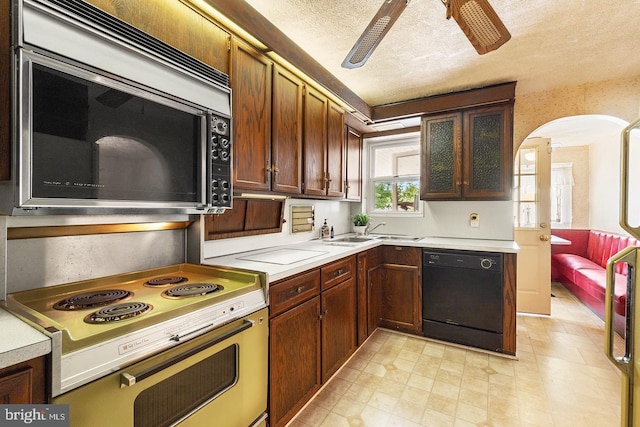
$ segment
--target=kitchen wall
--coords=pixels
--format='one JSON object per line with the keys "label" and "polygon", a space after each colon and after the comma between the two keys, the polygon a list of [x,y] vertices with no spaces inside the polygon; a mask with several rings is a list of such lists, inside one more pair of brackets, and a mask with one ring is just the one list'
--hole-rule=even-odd
{"label": "kitchen wall", "polygon": [[[620,141],[603,141],[590,146],[589,164],[590,170],[589,178],[590,192],[590,228],[627,234],[619,223],[621,181],[620,176]],[[630,162],[630,179],[629,216],[631,224],[636,227],[640,225],[640,137],[632,140],[632,148]]]}

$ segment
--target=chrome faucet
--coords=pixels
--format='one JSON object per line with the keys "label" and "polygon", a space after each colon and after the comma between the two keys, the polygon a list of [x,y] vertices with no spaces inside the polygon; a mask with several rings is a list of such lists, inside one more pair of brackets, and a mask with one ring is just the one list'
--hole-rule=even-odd
{"label": "chrome faucet", "polygon": [[370,229],[369,228],[368,224],[367,227],[365,230],[365,235],[368,235],[373,231],[379,227],[387,225],[386,224],[385,222],[381,222],[374,227]]}

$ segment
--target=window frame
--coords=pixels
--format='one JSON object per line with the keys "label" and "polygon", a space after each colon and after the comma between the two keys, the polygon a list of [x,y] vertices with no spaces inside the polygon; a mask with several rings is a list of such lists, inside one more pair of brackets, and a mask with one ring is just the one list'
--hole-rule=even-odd
{"label": "window frame", "polygon": [[[393,135],[395,136],[380,139],[376,138],[367,141],[366,160],[366,176],[364,193],[366,200],[364,207],[367,214],[373,217],[424,217],[424,211],[423,201],[419,197],[419,191],[416,196],[417,204],[414,204],[414,211],[403,211],[399,210],[387,211],[383,211],[375,209],[375,189],[377,183],[389,183],[394,184],[405,182],[417,181],[420,188],[421,173],[419,166],[418,170],[418,174],[410,175],[397,176],[397,160],[403,157],[412,156],[417,156],[419,162],[421,153],[420,138],[420,133],[410,133],[412,134]],[[397,153],[393,154],[393,163],[391,166],[394,176],[385,176],[375,177],[375,150],[399,146],[410,146],[416,148],[406,153]],[[394,190],[398,187],[394,186]]]}

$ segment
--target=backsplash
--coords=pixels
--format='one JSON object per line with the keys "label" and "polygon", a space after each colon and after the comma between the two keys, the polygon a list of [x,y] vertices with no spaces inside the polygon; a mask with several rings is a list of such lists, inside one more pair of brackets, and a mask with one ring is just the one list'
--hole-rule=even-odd
{"label": "backsplash", "polygon": [[[270,247],[279,245],[299,243],[319,238],[320,227],[326,218],[328,226],[334,226],[334,233],[337,235],[351,232],[350,207],[354,203],[324,200],[292,199],[286,199],[285,204],[285,221],[281,232],[276,234],[269,234],[209,241],[204,242],[204,258],[208,258]],[[313,231],[290,234],[290,205],[315,205],[315,226]]]}
{"label": "backsplash", "polygon": [[[513,240],[513,201],[450,201],[422,202],[424,217],[405,217],[376,215],[371,217],[373,225],[384,221],[386,225],[377,229],[375,232],[393,234],[405,234],[422,236],[477,239],[502,240]],[[475,228],[470,226],[469,218],[472,213],[479,214],[479,227]],[[353,213],[358,212],[360,205],[353,205]]]}

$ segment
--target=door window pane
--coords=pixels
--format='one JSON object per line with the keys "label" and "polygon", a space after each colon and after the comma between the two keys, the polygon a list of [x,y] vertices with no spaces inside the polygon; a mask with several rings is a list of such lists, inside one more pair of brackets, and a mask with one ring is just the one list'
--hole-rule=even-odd
{"label": "door window pane", "polygon": [[537,204],[538,200],[538,186],[537,165],[538,153],[536,148],[518,150],[515,161],[515,167],[513,196],[514,202],[514,223],[516,228],[537,228],[538,220]]}

